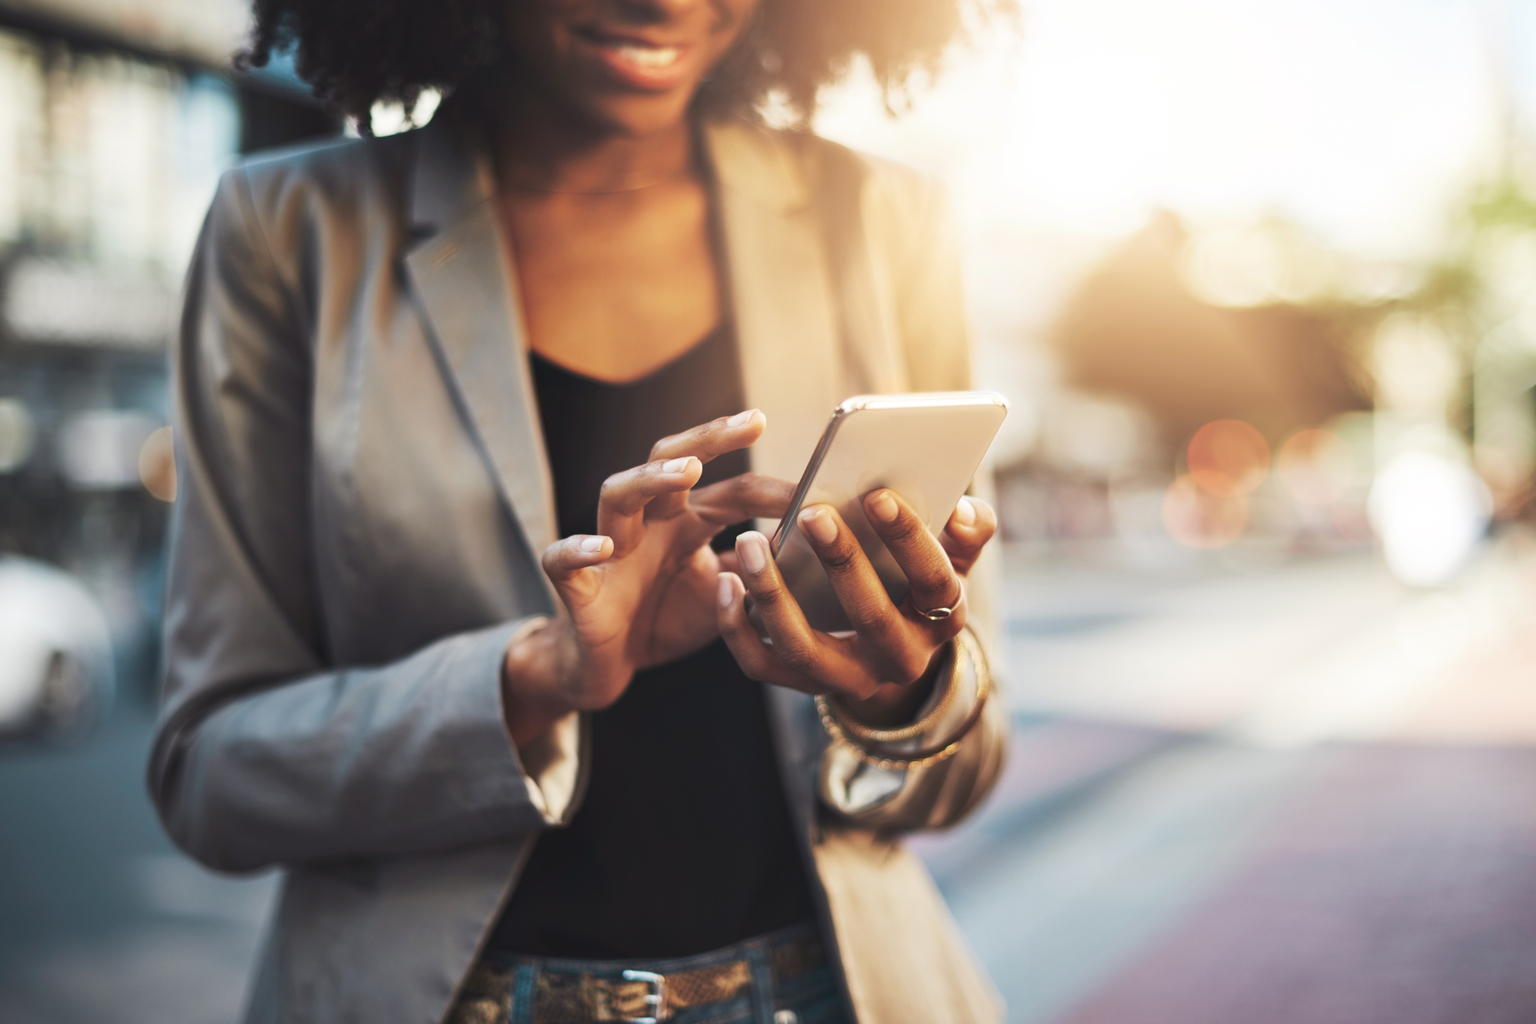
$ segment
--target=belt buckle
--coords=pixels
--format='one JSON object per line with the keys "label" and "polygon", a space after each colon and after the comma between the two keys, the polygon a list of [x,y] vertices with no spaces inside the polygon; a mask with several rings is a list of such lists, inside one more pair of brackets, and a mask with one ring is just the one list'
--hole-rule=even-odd
{"label": "belt buckle", "polygon": [[651,1016],[624,1018],[622,1024],[659,1024],[663,1010],[665,987],[665,979],[663,975],[647,971],[626,969],[621,973],[625,981],[638,981],[647,984],[651,989],[644,998],[645,1003],[651,1012]]}

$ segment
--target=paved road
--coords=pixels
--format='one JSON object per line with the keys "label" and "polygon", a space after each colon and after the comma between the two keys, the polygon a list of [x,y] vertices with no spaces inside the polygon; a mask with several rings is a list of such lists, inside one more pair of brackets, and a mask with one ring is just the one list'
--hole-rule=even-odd
{"label": "paved road", "polygon": [[[1536,688],[1527,683],[1536,655],[1530,561],[1504,551],[1450,593],[1413,594],[1391,584],[1367,556],[1284,564],[1142,570],[1040,562],[1013,554],[1007,575],[1017,752],[992,805],[958,832],[918,843],[1010,1005],[1010,1021],[1073,1024],[1281,1022],[1426,1024],[1536,1020],[1534,914],[1536,843],[1531,824]],[[0,751],[0,1020],[12,1024],[214,1024],[235,1021],[274,881],[214,877],[173,852],[144,799],[141,773],[149,726],[145,713],[126,711],[80,749]]]}
{"label": "paved road", "polygon": [[966,871],[940,876],[951,906],[1003,992],[1014,1024],[1511,1024],[1536,1020],[1536,815],[1536,751],[1528,747],[1469,747],[1415,744],[1342,744],[1279,752],[1216,740],[1195,740],[1166,749],[966,864]]}
{"label": "paved road", "polygon": [[0,753],[0,1021],[13,1024],[216,1024],[237,1021],[245,982],[275,883],[270,877],[240,880],[214,876],[175,852],[159,828],[144,792],[143,767],[150,725],[146,712],[120,712],[106,730],[79,748],[47,751],[8,749]]}

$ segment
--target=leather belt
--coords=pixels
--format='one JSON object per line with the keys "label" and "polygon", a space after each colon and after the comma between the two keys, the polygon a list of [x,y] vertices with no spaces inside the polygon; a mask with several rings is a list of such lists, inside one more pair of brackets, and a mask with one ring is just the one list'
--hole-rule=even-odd
{"label": "leather belt", "polygon": [[[532,1024],[596,1024],[600,1022],[649,1022],[666,1020],[682,1009],[733,999],[750,991],[753,980],[751,963],[744,958],[666,974],[637,970],[615,971],[613,977],[591,972],[574,973],[551,969],[544,961],[528,960],[536,969],[533,997]],[[447,1024],[506,1024],[511,1014],[516,966],[480,961],[470,970]],[[805,938],[774,945],[764,951],[776,983],[790,980],[827,963],[819,938]]]}

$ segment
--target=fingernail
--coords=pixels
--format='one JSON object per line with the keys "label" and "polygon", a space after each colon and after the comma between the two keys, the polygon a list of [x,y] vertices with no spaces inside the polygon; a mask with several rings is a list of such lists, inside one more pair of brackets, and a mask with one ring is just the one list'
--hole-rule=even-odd
{"label": "fingernail", "polygon": [[728,426],[737,427],[750,422],[756,410],[747,410],[730,417],[727,421]]}
{"label": "fingernail", "polygon": [[898,517],[899,509],[889,491],[882,491],[870,500],[869,505],[870,510],[875,517],[886,524],[892,522]]}
{"label": "fingernail", "polygon": [[962,526],[971,526],[976,520],[976,513],[974,505],[966,498],[962,497],[957,504],[953,518]]}
{"label": "fingernail", "polygon": [[735,590],[732,574],[722,572],[719,576],[718,589],[718,602],[721,608],[728,608],[732,606],[735,600]]}
{"label": "fingernail", "polygon": [[684,457],[666,461],[662,466],[663,472],[670,474],[678,474],[684,472],[692,461],[692,457]]}
{"label": "fingernail", "polygon": [[739,554],[746,569],[754,575],[763,571],[766,567],[768,555],[766,540],[761,534],[754,531],[750,531],[741,535],[738,539],[737,545]]}
{"label": "fingernail", "polygon": [[590,536],[583,539],[580,543],[580,548],[583,552],[590,553],[595,553],[602,550],[606,542],[607,538],[602,536]]}
{"label": "fingernail", "polygon": [[800,519],[802,527],[819,543],[823,545],[831,544],[837,537],[837,527],[831,516],[823,509],[814,507],[804,510],[801,514]]}

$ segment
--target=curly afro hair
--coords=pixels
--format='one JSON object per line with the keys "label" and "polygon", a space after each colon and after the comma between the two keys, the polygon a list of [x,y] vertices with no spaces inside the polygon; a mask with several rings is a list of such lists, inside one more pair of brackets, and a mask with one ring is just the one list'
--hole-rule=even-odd
{"label": "curly afro hair", "polygon": [[[239,68],[263,67],[274,53],[293,52],[298,75],[312,86],[318,98],[350,116],[366,131],[372,106],[379,101],[398,101],[410,112],[424,89],[454,91],[478,71],[506,58],[500,5],[528,0],[253,0],[253,27],[249,46],[236,56]],[[978,15],[1014,11],[1014,0],[763,0],[749,29],[701,89],[699,101],[710,112],[751,116],[772,96],[786,106],[791,117],[803,123],[813,111],[820,88],[841,78],[854,58],[863,54],[885,92],[888,107],[916,71],[936,72],[944,50],[963,30],[967,9]]]}

